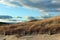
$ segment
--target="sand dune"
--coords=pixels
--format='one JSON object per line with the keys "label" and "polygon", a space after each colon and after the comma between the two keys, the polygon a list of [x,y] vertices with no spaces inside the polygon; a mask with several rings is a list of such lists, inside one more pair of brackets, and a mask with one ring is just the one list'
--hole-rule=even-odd
{"label": "sand dune", "polygon": [[[32,21],[27,22],[23,23],[12,24],[2,25],[0,27],[0,31],[1,37],[0,35],[0,40],[60,40],[60,16],[56,17],[55,17],[42,20]],[[3,35],[3,36],[2,37],[2,35]],[[5,36],[4,37],[4,35],[5,35]]]}
{"label": "sand dune", "polygon": [[33,35],[25,36],[17,38],[16,35],[4,36],[1,37],[0,35],[0,40],[5,40],[3,39],[10,40],[60,40],[60,34],[50,35],[45,34],[41,35],[42,34],[36,34],[38,35]]}

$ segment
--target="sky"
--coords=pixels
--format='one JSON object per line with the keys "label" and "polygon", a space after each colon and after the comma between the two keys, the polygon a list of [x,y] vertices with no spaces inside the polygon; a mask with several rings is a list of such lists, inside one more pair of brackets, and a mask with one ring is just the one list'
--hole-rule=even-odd
{"label": "sky", "polygon": [[[46,16],[54,15],[52,16],[56,15],[60,15],[60,0],[0,0],[0,15],[4,15],[17,16],[23,17],[27,16],[32,16],[34,17],[43,16],[41,15]],[[24,19],[25,18],[23,18],[23,19]]]}
{"label": "sky", "polygon": [[10,7],[0,4],[0,15],[7,15],[15,17],[17,16],[24,17],[22,19],[24,20],[26,16],[31,16],[36,17],[40,16],[40,12],[34,9],[30,9],[19,7]]}

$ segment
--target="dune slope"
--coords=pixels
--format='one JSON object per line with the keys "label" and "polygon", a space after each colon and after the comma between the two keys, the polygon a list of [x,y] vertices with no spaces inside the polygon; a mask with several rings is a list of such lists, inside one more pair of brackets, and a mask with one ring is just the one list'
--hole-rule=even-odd
{"label": "dune slope", "polygon": [[56,17],[49,18],[42,20],[33,21],[22,23],[13,24],[7,25],[1,25],[0,28],[0,34],[4,34],[8,35],[15,34],[23,35],[32,34],[51,34],[49,35],[53,34],[60,33],[60,16],[56,16]]}

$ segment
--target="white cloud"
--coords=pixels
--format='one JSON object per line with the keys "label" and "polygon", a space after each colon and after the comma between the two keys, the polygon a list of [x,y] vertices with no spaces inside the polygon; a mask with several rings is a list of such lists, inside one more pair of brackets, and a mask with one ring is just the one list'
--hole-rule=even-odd
{"label": "white cloud", "polygon": [[48,12],[60,12],[60,0],[0,0],[0,4],[2,4],[10,6],[19,6],[29,8],[33,8],[41,10],[39,11]]}
{"label": "white cloud", "polygon": [[30,0],[31,2],[36,3],[40,1],[41,0]]}
{"label": "white cloud", "polygon": [[58,3],[59,5],[60,1],[60,0],[52,0],[52,3]]}

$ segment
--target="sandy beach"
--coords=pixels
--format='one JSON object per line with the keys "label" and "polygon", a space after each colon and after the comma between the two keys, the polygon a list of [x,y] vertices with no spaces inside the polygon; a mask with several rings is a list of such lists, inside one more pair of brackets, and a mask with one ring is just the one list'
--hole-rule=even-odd
{"label": "sandy beach", "polygon": [[4,39],[9,40],[60,40],[60,34],[49,35],[45,34],[40,34],[36,35],[24,36],[17,38],[16,35],[12,35],[8,36],[9,35],[5,36],[0,36],[0,40],[6,40]]}

